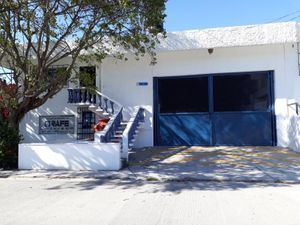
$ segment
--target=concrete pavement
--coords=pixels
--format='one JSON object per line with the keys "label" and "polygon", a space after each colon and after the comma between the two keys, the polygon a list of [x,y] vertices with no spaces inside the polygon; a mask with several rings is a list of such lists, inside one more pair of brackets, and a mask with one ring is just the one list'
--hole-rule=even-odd
{"label": "concrete pavement", "polygon": [[152,181],[215,181],[275,183],[300,183],[300,154],[285,148],[277,147],[183,147],[156,147],[152,148],[136,149],[131,152],[129,156],[129,167],[118,171],[15,171],[0,171],[0,178],[36,178],[59,179],[122,179],[126,180],[130,179]]}
{"label": "concrete pavement", "polygon": [[300,154],[292,151],[286,148],[278,147],[198,147],[161,147],[140,149],[132,152],[130,155],[130,169],[135,175],[141,179],[173,180],[212,181],[256,182],[293,183],[300,183]]}

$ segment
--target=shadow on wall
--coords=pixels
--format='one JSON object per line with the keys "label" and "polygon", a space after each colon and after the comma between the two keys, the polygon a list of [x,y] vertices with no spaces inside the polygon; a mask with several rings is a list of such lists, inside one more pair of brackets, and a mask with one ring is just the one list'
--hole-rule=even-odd
{"label": "shadow on wall", "polygon": [[30,169],[53,170],[61,170],[59,169],[68,170],[116,170],[120,169],[120,157],[119,150],[120,146],[117,144],[112,144],[102,145],[82,143],[69,143],[65,144],[23,144],[19,145],[19,169]]}
{"label": "shadow on wall", "polygon": [[23,143],[33,143],[48,142],[52,142],[56,141],[61,142],[71,141],[77,139],[75,134],[76,130],[76,122],[75,127],[74,133],[70,134],[54,134],[49,135],[39,134],[39,116],[49,116],[70,115],[74,115],[76,121],[76,117],[77,111],[76,106],[73,106],[67,103],[67,89],[64,89],[52,98],[47,100],[45,104],[27,113],[23,119],[20,124],[20,131],[23,138]]}
{"label": "shadow on wall", "polygon": [[295,115],[287,116],[282,116],[278,115],[277,117],[276,115],[277,136],[277,141],[278,145],[291,148],[295,151],[300,152],[300,116]]}
{"label": "shadow on wall", "polygon": [[134,146],[137,147],[153,146],[152,139],[153,118],[152,115],[152,107],[150,106],[140,105],[142,106],[130,106],[125,108],[124,113],[124,120],[129,120],[130,116],[128,115],[133,115],[139,107],[143,107],[145,110],[145,120],[140,129],[135,141]]}
{"label": "shadow on wall", "polygon": [[291,116],[288,121],[288,131],[287,129],[288,134],[288,138],[289,142],[288,146],[294,150],[298,152],[300,152],[300,116]]}

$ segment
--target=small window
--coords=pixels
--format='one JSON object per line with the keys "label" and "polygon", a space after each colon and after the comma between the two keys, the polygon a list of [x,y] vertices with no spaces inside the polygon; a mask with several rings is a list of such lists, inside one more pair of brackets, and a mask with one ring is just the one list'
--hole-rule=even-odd
{"label": "small window", "polygon": [[268,76],[264,73],[260,74],[256,73],[255,74],[235,75],[214,76],[213,81],[214,103],[214,112],[233,111],[267,111],[269,106],[268,85]]}
{"label": "small window", "polygon": [[190,112],[208,112],[208,76],[199,77],[180,78],[167,78],[159,79],[158,91],[159,95],[159,113],[167,113]]}
{"label": "small window", "polygon": [[80,77],[79,75],[80,85],[82,87],[96,87],[96,68],[93,66],[89,66],[91,67],[80,67]]}
{"label": "small window", "polygon": [[[52,67],[48,69],[47,73],[48,75],[48,79],[52,80],[55,79],[59,79],[59,81],[61,76],[65,76],[66,74],[65,75],[67,68],[68,67],[61,66],[63,67],[59,67],[55,66],[57,67]],[[66,80],[65,85],[69,84],[68,83]]]}

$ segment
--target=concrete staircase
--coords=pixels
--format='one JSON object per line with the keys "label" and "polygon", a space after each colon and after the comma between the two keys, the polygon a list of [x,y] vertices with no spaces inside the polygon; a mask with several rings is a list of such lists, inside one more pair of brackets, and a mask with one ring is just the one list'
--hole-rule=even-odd
{"label": "concrete staircase", "polygon": [[88,89],[80,88],[82,89],[68,89],[68,103],[75,105],[78,107],[88,107],[88,109],[103,118],[110,118],[110,119],[104,130],[96,133],[94,138],[96,143],[120,143],[122,159],[128,161],[128,151],[133,148],[139,132],[144,122],[144,109],[141,107],[137,107],[132,115],[130,115],[130,119],[128,121],[124,120],[123,113],[123,107],[121,104],[105,95],[100,92],[96,91],[96,93],[90,93]]}
{"label": "concrete staircase", "polygon": [[128,123],[128,121],[122,121],[120,125],[115,132],[112,138],[111,137],[111,142],[116,143],[120,143],[122,140],[123,135],[124,131],[125,130]]}

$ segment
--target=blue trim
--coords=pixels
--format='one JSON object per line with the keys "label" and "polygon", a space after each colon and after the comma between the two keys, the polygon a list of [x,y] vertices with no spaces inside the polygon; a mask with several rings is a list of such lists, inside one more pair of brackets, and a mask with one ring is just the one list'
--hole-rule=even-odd
{"label": "blue trim", "polygon": [[160,116],[164,116],[173,115],[203,115],[201,114],[206,115],[209,113],[207,112],[178,112],[176,113],[160,113],[159,117]]}
{"label": "blue trim", "polygon": [[68,89],[68,103],[73,103],[74,101],[74,96],[75,98],[74,94],[74,90],[72,89]]}
{"label": "blue trim", "polygon": [[120,126],[123,119],[122,111],[123,109],[122,107],[120,110],[113,121],[111,123],[109,128],[105,134],[101,136],[101,142],[106,143],[110,142],[110,141],[115,134],[118,129]]}
{"label": "blue trim", "polygon": [[85,102],[92,103],[96,104],[96,99],[95,95],[88,90],[86,89],[74,88],[76,89],[68,89],[68,103],[87,103]]}
{"label": "blue trim", "polygon": [[128,132],[128,146],[129,148],[129,144],[133,142],[132,141],[134,137],[133,137],[135,133],[137,130],[137,128],[140,122],[141,122],[141,123],[145,121],[144,111],[146,111],[142,108],[139,108],[138,113],[137,111],[136,117],[135,117],[131,127],[130,128]]}
{"label": "blue trim", "polygon": [[213,76],[208,76],[208,91],[209,91],[208,95],[209,101],[208,99],[209,108],[209,112],[210,126],[211,130],[210,134],[210,145],[213,145],[215,142],[215,128],[214,123],[212,117],[212,116],[214,112],[214,106],[213,89]]}
{"label": "blue trim", "polygon": [[159,81],[158,77],[153,77],[153,142],[154,146],[156,146],[158,145],[159,131],[158,114],[158,81]]}
{"label": "blue trim", "polygon": [[148,82],[137,82],[137,86],[148,86]]}
{"label": "blue trim", "polygon": [[160,80],[163,79],[172,79],[189,78],[194,78],[198,76],[233,76],[239,75],[254,74],[263,74],[261,73],[269,74],[275,72],[272,70],[263,70],[259,71],[250,71],[234,72],[216,73],[202,74],[198,74],[180,75],[176,75],[160,77],[153,77]]}

